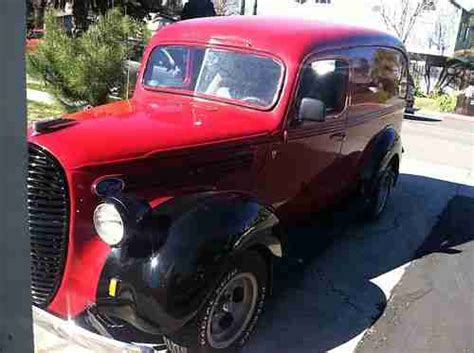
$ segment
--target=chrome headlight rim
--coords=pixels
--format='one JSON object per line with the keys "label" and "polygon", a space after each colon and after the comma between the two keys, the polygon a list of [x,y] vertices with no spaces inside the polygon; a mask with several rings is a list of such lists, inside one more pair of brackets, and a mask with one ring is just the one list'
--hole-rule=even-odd
{"label": "chrome headlight rim", "polygon": [[[95,207],[93,219],[95,230],[101,240],[110,246],[115,248],[123,246],[127,242],[138,237],[140,237],[143,232],[144,223],[146,223],[152,213],[152,209],[147,201],[124,195],[120,195],[103,198],[101,202]],[[118,238],[112,241],[99,232],[100,230],[97,226],[97,213],[104,205],[109,207],[113,207],[116,212],[116,216],[119,215],[122,226],[122,232]]]}
{"label": "chrome headlight rim", "polygon": [[[105,201],[98,204],[94,211],[93,220],[95,231],[102,241],[112,247],[117,247],[123,244],[126,238],[126,218],[124,213],[120,206],[116,202]],[[108,221],[100,221],[101,212],[104,218],[103,212],[109,212],[109,215],[105,216],[105,218],[109,218],[108,223],[115,221],[120,223],[115,230],[108,230],[108,231],[112,233],[107,234],[107,232],[104,228],[105,225],[103,223]],[[114,231],[118,233],[113,234]]]}

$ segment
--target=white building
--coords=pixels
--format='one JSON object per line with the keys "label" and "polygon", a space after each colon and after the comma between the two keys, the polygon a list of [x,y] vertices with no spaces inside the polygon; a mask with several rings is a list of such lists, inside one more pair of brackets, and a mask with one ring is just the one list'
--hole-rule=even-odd
{"label": "white building", "polygon": [[[401,5],[399,0],[258,0],[258,15],[277,15],[305,17],[333,22],[354,24],[386,31],[392,34],[397,35],[383,20],[382,13],[384,11],[392,15],[399,13]],[[463,11],[463,7],[454,0],[434,0],[433,5],[422,11],[415,23],[405,44],[408,52],[441,56],[452,56],[455,48]],[[416,4],[417,0],[411,0],[411,3]],[[393,21],[400,18],[392,18]]]}

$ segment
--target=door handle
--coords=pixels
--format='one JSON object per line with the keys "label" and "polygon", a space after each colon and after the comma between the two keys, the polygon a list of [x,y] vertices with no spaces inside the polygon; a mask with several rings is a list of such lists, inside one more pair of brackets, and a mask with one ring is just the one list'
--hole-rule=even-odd
{"label": "door handle", "polygon": [[272,149],[271,153],[271,157],[273,160],[276,159],[279,154],[279,151],[275,149]]}
{"label": "door handle", "polygon": [[330,135],[330,139],[336,140],[339,141],[345,141],[347,137],[346,133],[342,132],[338,133],[337,133]]}

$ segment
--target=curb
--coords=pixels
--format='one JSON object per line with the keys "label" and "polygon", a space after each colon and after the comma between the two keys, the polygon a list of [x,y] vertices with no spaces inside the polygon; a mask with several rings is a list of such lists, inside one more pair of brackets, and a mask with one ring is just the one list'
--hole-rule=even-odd
{"label": "curb", "polygon": [[405,113],[404,115],[404,119],[417,121],[432,122],[440,122],[444,120],[445,119],[441,116],[440,116],[425,114],[414,113],[414,114],[409,113]]}

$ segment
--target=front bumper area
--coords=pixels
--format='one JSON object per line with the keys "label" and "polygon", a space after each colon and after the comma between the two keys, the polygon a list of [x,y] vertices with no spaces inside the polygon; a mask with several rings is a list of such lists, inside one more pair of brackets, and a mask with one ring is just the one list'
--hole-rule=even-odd
{"label": "front bumper area", "polygon": [[135,305],[132,301],[120,300],[99,300],[96,307],[92,307],[87,310],[85,315],[89,317],[93,317],[100,320],[112,323],[112,328],[118,325],[127,326],[130,331],[136,331],[136,333],[145,337],[151,337],[160,336],[162,333],[159,327],[152,324],[138,315]]}
{"label": "front bumper area", "polygon": [[[118,318],[120,314],[112,316],[107,314],[103,307],[102,307],[100,312],[97,306],[95,305],[87,308],[80,316],[75,319],[75,323],[79,326],[87,330],[98,334],[104,337],[125,342],[142,342],[156,346],[163,344],[163,336],[160,334],[151,334],[137,328],[134,324]],[[122,308],[121,306],[113,306],[109,312],[114,313]],[[130,312],[128,308],[126,313]]]}
{"label": "front bumper area", "polygon": [[[124,322],[129,326],[145,335],[169,335],[179,330],[194,318],[209,292],[209,286],[199,271],[186,263],[190,256],[186,257],[180,256],[166,246],[160,247],[143,243],[138,239],[119,248],[114,248],[109,255],[102,270],[97,290],[94,310],[100,316],[108,317],[115,321]],[[116,283],[111,287],[112,282]]]}
{"label": "front bumper area", "polygon": [[61,319],[37,307],[33,307],[35,352],[40,353],[46,352],[51,353],[83,352],[98,353],[149,353],[156,352],[165,353],[167,349],[161,344],[156,344],[154,349],[147,345],[139,344],[133,344],[121,342],[97,334],[83,327],[75,321],[70,321]]}
{"label": "front bumper area", "polygon": [[[149,288],[141,288],[137,283],[125,282],[120,281],[115,298],[105,294],[103,284],[99,288],[99,292],[94,306],[90,307],[83,313],[82,317],[87,318],[97,318],[106,323],[113,323],[109,327],[115,329],[117,325],[127,327],[126,333],[121,330],[110,334],[115,338],[129,341],[138,339],[142,341],[146,340],[155,342],[156,337],[160,337],[164,334],[168,334],[182,327],[196,313],[191,310],[191,314],[180,318],[173,317],[163,304],[152,295]],[[102,279],[101,283],[110,281],[110,277],[106,276]],[[136,338],[129,339],[130,334]]]}

